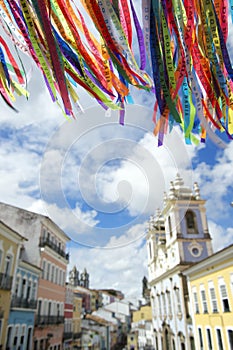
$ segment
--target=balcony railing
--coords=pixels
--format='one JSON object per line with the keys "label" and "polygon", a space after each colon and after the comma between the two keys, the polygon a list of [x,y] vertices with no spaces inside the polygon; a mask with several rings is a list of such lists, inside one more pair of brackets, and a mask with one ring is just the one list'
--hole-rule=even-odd
{"label": "balcony railing", "polygon": [[30,309],[36,309],[37,307],[37,300],[31,300],[20,297],[14,296],[13,297],[11,301],[11,307],[23,308]]}
{"label": "balcony railing", "polygon": [[72,341],[73,337],[73,332],[64,332],[63,335],[63,340],[66,340],[71,339]]}
{"label": "balcony railing", "polygon": [[69,254],[67,253],[58,246],[52,241],[51,240],[51,239],[45,237],[41,237],[40,239],[39,246],[42,247],[47,246],[49,247],[56,252],[61,256],[67,260],[68,262],[69,260]]}
{"label": "balcony railing", "polygon": [[80,339],[82,334],[83,333],[79,332],[77,333],[73,333],[73,339]]}
{"label": "balcony railing", "polygon": [[35,324],[36,326],[43,325],[48,325],[59,324],[64,323],[64,316],[55,316],[41,315],[37,315],[36,317]]}
{"label": "balcony railing", "polygon": [[13,277],[3,273],[0,273],[0,289],[7,290],[11,290]]}

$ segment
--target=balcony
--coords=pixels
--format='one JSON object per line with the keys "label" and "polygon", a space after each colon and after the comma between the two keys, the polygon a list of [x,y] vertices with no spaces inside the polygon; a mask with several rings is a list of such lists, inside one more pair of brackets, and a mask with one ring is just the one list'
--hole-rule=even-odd
{"label": "balcony", "polygon": [[55,316],[41,315],[37,315],[36,317],[35,324],[36,326],[49,325],[55,325],[64,323],[64,316]]}
{"label": "balcony", "polygon": [[0,289],[7,290],[11,290],[12,285],[13,277],[3,273],[0,273]]}
{"label": "balcony", "polygon": [[63,250],[50,239],[48,238],[42,237],[40,238],[39,247],[42,247],[40,248],[47,246],[57,253],[69,262],[69,254],[67,253]]}
{"label": "balcony", "polygon": [[72,340],[73,338],[73,332],[64,332],[63,335],[63,341],[66,340],[70,340],[68,339]]}
{"label": "balcony", "polygon": [[75,340],[76,339],[80,339],[82,334],[83,333],[79,332],[77,333],[73,333],[73,339]]}
{"label": "balcony", "polygon": [[20,297],[14,296],[13,297],[11,301],[11,307],[14,308],[14,307],[17,308],[36,309],[37,307],[37,300],[31,300]]}

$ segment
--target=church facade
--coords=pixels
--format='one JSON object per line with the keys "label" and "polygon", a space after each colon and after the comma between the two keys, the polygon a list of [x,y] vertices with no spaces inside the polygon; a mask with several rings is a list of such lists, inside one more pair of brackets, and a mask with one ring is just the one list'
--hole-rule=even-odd
{"label": "church facade", "polygon": [[195,349],[193,327],[189,309],[189,297],[186,276],[182,273],[187,268],[213,254],[211,239],[208,229],[206,217],[205,202],[200,196],[200,192],[196,182],[193,189],[185,186],[181,177],[177,175],[176,179],[171,183],[169,191],[164,197],[164,204],[161,211],[157,211],[156,215],[150,218],[147,236],[148,266],[148,280],[151,291],[151,301],[154,333],[155,337],[155,350],[165,350],[191,350]]}

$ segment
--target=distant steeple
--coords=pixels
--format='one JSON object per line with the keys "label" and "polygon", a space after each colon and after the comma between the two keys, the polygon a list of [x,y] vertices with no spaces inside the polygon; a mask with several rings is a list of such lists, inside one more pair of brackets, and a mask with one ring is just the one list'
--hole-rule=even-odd
{"label": "distant steeple", "polygon": [[84,270],[82,274],[81,275],[80,286],[84,286],[83,287],[88,289],[89,287],[89,273],[88,275],[87,271],[85,267]]}
{"label": "distant steeple", "polygon": [[75,264],[73,268],[69,273],[69,283],[74,286],[78,286],[79,284],[79,272],[76,267]]}
{"label": "distant steeple", "polygon": [[150,290],[148,286],[148,281],[146,277],[144,275],[142,282],[142,295],[146,302],[147,303],[151,302],[150,301]]}

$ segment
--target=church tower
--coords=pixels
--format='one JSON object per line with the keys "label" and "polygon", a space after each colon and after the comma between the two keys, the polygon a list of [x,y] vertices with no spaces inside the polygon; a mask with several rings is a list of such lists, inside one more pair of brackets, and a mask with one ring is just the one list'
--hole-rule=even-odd
{"label": "church tower", "polygon": [[184,185],[183,180],[178,173],[173,183],[171,182],[168,193],[165,193],[163,207],[161,211],[157,210],[156,215],[150,217],[147,235],[148,267],[148,281],[151,292],[150,292],[155,340],[156,344],[160,344],[159,348],[170,349],[174,348],[192,350],[194,338],[192,327],[192,322],[190,318],[187,281],[183,271],[191,265],[213,254],[212,244],[210,235],[208,231],[205,206],[205,200],[201,198],[199,189],[196,182],[192,189]]}
{"label": "church tower", "polygon": [[163,214],[165,223],[166,239],[166,249],[168,264],[170,269],[178,264],[182,264],[195,263],[213,254],[211,238],[208,229],[206,215],[205,203],[206,201],[200,197],[200,192],[197,183],[194,184],[193,191],[184,185],[182,178],[178,174],[175,179],[171,184],[169,192],[164,202]]}
{"label": "church tower", "polygon": [[89,287],[89,273],[88,275],[87,271],[85,267],[83,273],[81,273],[80,286],[84,286],[83,287],[88,289]]}

